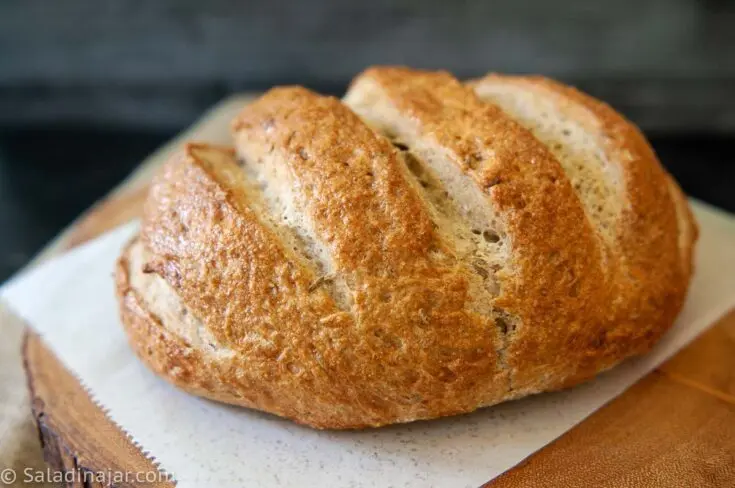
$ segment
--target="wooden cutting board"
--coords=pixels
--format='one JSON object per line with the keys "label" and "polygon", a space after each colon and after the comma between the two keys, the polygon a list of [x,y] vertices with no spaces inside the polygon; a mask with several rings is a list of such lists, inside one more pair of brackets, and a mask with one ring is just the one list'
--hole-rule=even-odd
{"label": "wooden cutting board", "polygon": [[[522,487],[533,486],[556,487],[735,487],[735,310],[731,312],[693,343],[580,424],[509,471],[484,485],[490,487]],[[77,473],[121,472],[156,473],[158,468],[150,455],[141,451],[90,399],[84,389],[34,333],[28,330],[24,344],[24,361],[34,414],[46,461],[54,468]],[[133,179],[78,221],[53,248],[52,255],[87,241],[139,215],[150,168],[146,168],[142,176]],[[163,479],[152,483],[121,482],[114,486],[175,486],[173,481]],[[68,485],[81,487],[106,485],[80,482]]]}

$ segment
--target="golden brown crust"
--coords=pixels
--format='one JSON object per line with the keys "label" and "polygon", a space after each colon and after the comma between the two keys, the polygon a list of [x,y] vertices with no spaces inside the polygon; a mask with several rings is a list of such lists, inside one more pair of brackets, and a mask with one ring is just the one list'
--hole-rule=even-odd
{"label": "golden brown crust", "polygon": [[[248,391],[263,394],[248,404],[319,427],[360,427],[474,410],[479,404],[500,402],[507,388],[496,362],[496,330],[483,318],[464,309],[467,298],[466,278],[450,263],[441,267],[428,259],[435,238],[418,202],[395,169],[395,154],[388,143],[371,132],[339,102],[304,92],[290,105],[292,93],[281,91],[284,107],[265,97],[267,104],[251,106],[249,114],[254,123],[247,136],[266,145],[275,143],[261,135],[260,115],[269,120],[270,132],[276,138],[290,137],[295,145],[283,145],[292,170],[317,193],[331,196],[327,202],[308,195],[308,211],[324,226],[320,237],[333,244],[338,272],[350,275],[355,305],[348,313],[338,309],[322,288],[313,288],[314,276],[288,257],[276,235],[260,222],[234,177],[224,175],[237,167],[228,151],[199,145],[187,145],[185,153],[167,164],[153,185],[142,229],[143,242],[155,256],[148,268],[162,276],[197,317],[201,318],[222,347],[235,351],[235,357],[245,360],[219,360],[235,377],[247,379]],[[363,151],[351,160],[328,152],[339,129],[353,132],[352,147]],[[304,151],[342,173],[320,183],[315,176],[330,169],[317,164],[300,166]],[[347,202],[339,213],[328,214],[332,204],[341,200]],[[338,115],[332,119],[316,109],[322,103]],[[355,222],[352,227],[337,226],[330,218]],[[377,182],[365,177],[371,163]],[[313,126],[303,116],[314,110]],[[296,126],[305,137],[290,136]],[[380,222],[384,227],[370,227],[369,222]],[[240,131],[246,131],[245,121],[240,120]],[[477,381],[489,377],[490,385]],[[271,128],[284,126],[283,133]]]}
{"label": "golden brown crust", "polygon": [[[430,210],[390,142],[370,128],[338,100],[295,87],[275,88],[244,110],[233,123],[233,134],[245,166],[276,169],[292,191],[277,197],[302,218],[296,240],[306,237],[320,253],[321,266],[289,243],[294,230],[262,200],[262,185],[236,161],[232,149],[189,143],[156,176],[146,207],[140,241],[127,248],[117,266],[117,286],[123,321],[134,351],[157,373],[192,393],[281,415],[318,428],[357,428],[466,412],[510,398],[578,383],[628,356],[646,350],[671,325],[685,294],[696,230],[680,191],[660,166],[640,133],[612,110],[580,94],[542,80],[518,80],[592,112],[610,139],[605,149],[622,169],[628,202],[616,232],[616,248],[602,242],[560,164],[548,148],[496,106],[484,102],[447,73],[431,73],[399,68],[372,68],[355,80],[353,90],[371,89],[410,123],[420,138],[444,153],[480,190],[497,216],[510,249],[507,265],[497,273],[501,292],[489,300],[490,315],[477,308],[472,273],[453,244],[438,232]],[[211,337],[210,345],[188,340],[170,319],[178,313],[195,317]],[[159,289],[175,297],[176,309],[160,317],[155,311],[172,305],[139,284],[161,279]],[[340,300],[323,282],[336,276],[344,283],[347,300]],[[497,312],[512,317],[518,328],[504,331]],[[131,265],[134,246],[144,251],[145,265]]]}
{"label": "golden brown crust", "polygon": [[[603,141],[603,147],[608,163],[616,167],[617,174],[621,175],[625,204],[615,227],[615,241],[608,246],[613,261],[608,263],[610,282],[610,303],[614,303],[615,307],[607,307],[605,334],[600,337],[604,347],[604,361],[612,365],[627,356],[647,351],[672,324],[683,304],[691,275],[693,247],[697,237],[696,224],[679,187],[661,166],[649,144],[638,128],[606,104],[571,87],[540,76],[518,77],[491,74],[482,79],[473,81],[473,85],[497,82],[519,85],[527,90],[534,90],[554,100],[557,105],[573,114],[577,120]],[[593,366],[589,374],[595,374]]]}
{"label": "golden brown crust", "polygon": [[[510,333],[504,359],[512,372],[513,396],[564,385],[569,377],[587,373],[577,372],[582,362],[599,355],[600,339],[608,324],[598,316],[610,303],[604,284],[608,278],[601,267],[599,243],[587,222],[582,208],[560,166],[548,149],[494,105],[481,102],[472,91],[446,73],[422,72],[400,68],[372,68],[356,79],[353,89],[366,79],[376,82],[385,96],[408,118],[417,122],[419,131],[434,139],[453,156],[453,162],[483,190],[504,222],[512,246],[510,267],[501,274],[502,293],[494,302],[495,307],[517,317],[522,325]],[[597,363],[586,368],[599,371]]]}
{"label": "golden brown crust", "polygon": [[[438,240],[423,204],[409,186],[398,166],[397,154],[387,140],[372,131],[338,100],[317,95],[302,88],[281,88],[272,90],[244,110],[234,123],[235,139],[241,154],[264,158],[262,164],[279,164],[287,167],[293,186],[302,190],[294,197],[312,225],[317,240],[327,248],[337,274],[344,278],[353,296],[351,314],[356,322],[351,332],[344,331],[356,358],[372,358],[370,362],[358,360],[360,369],[351,380],[361,391],[371,391],[383,400],[399,399],[411,390],[414,401],[421,399],[422,406],[410,417],[425,417],[425,410],[459,411],[498,401],[505,390],[504,374],[497,364],[497,332],[488,318],[468,311],[468,286],[465,271],[452,260],[444,244]],[[488,382],[478,391],[478,378],[490,378]],[[419,407],[404,407],[408,412]]]}
{"label": "golden brown crust", "polygon": [[178,387],[194,394],[225,402],[231,400],[227,394],[221,393],[222,389],[206,360],[199,352],[193,350],[189,344],[163,326],[158,318],[151,314],[146,308],[143,300],[130,283],[129,270],[129,250],[139,238],[135,237],[124,249],[117,263],[115,272],[117,297],[120,305],[121,316],[129,342],[133,350],[149,368]]}
{"label": "golden brown crust", "polygon": [[[241,352],[230,357],[220,358],[208,351],[200,350],[166,327],[131,282],[131,250],[134,245],[139,244],[137,236],[124,250],[117,264],[116,275],[117,293],[121,311],[121,316],[129,342],[135,353],[155,372],[176,386],[191,393],[221,402],[262,410],[319,428],[338,428],[372,426],[369,415],[361,415],[359,407],[353,407],[334,393],[321,392],[320,398],[311,398],[307,405],[300,405],[291,399],[296,389],[283,388],[282,383],[274,380],[283,375],[280,371],[263,372],[264,367],[278,370],[280,365],[288,369],[289,363],[272,361],[268,364],[254,363],[254,359]],[[334,390],[340,391],[340,381],[336,378],[330,381]],[[309,378],[303,378],[307,385],[314,384]],[[318,375],[322,372],[318,368],[312,372]],[[319,399],[325,399],[329,402],[325,406]]]}
{"label": "golden brown crust", "polygon": [[[196,316],[203,321],[222,347],[235,352],[235,360],[218,360],[218,367],[232,372],[222,379],[234,393],[231,403],[239,403],[238,396],[255,396],[252,402],[259,408],[315,425],[334,424],[334,410],[350,411],[351,389],[341,376],[346,369],[338,366],[345,361],[332,350],[335,332],[348,326],[348,321],[321,289],[308,291],[314,277],[297,262],[289,258],[275,236],[248,205],[247,195],[238,184],[239,172],[231,151],[202,145],[188,145],[182,154],[166,165],[154,182],[145,212],[142,234],[145,245],[156,256],[150,267],[164,278]],[[356,422],[370,423],[353,412],[348,416]],[[315,326],[329,316],[328,328]],[[327,402],[323,405],[312,391]],[[178,238],[183,232],[187,239]]]}

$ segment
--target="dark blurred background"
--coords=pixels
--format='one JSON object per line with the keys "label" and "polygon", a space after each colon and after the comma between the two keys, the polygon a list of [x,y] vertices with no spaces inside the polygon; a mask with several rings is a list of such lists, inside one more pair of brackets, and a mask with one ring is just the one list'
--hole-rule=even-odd
{"label": "dark blurred background", "polygon": [[614,2],[523,0],[508,2],[419,0],[287,0],[264,2],[225,0],[54,0],[1,0],[0,9],[0,281],[4,280],[82,211],[106,193],[155,148],[197,118],[206,108],[232,92],[261,90],[275,84],[296,83],[340,96],[351,77],[368,65],[396,63],[418,67],[447,69],[464,78],[492,71],[545,74],[568,82],[609,102],[645,129],[663,162],[690,195],[735,212],[735,2],[722,0],[618,0]]}

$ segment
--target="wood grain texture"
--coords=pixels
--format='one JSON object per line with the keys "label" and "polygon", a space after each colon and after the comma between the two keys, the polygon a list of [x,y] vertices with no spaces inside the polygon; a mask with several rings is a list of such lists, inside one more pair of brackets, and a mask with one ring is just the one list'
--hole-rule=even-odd
{"label": "wood grain texture", "polygon": [[696,341],[659,368],[660,372],[673,380],[697,389],[716,397],[735,406],[735,313],[731,313],[727,318],[719,322],[717,326],[709,330]]}
{"label": "wood grain texture", "polygon": [[[643,486],[678,487],[716,487],[735,486],[735,400],[727,390],[735,387],[735,343],[732,339],[735,328],[735,312],[731,312],[713,328],[673,358],[564,435],[486,486],[496,488],[527,486],[570,487],[604,487],[617,488]],[[729,333],[730,342],[720,340]]]}
{"label": "wood grain texture", "polygon": [[[673,358],[577,426],[506,473],[484,486],[498,488],[538,486],[551,487],[581,487],[598,486],[614,488],[635,487],[720,487],[735,486],[735,310]],[[26,366],[38,425],[47,462],[62,469],[95,470],[113,469],[138,470],[152,465],[88,398],[83,390],[52,354],[30,335],[26,347]],[[143,199],[143,191],[124,192],[104,203],[69,233],[65,246],[77,245],[119,225],[122,216],[134,216]]]}
{"label": "wood grain texture", "polygon": [[34,417],[37,423],[45,460],[52,469],[75,475],[65,475],[65,480],[72,478],[68,486],[76,487],[99,486],[108,486],[107,481],[113,481],[115,486],[125,487],[130,486],[171,487],[175,485],[160,472],[152,460],[147,458],[92,400],[76,379],[48,349],[34,332],[27,331],[23,347],[24,366],[26,370]]}

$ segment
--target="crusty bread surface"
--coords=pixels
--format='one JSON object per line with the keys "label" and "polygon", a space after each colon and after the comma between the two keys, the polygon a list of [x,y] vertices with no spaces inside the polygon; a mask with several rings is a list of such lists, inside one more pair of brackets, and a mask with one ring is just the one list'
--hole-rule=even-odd
{"label": "crusty bread surface", "polygon": [[157,174],[146,202],[141,232],[124,250],[115,271],[122,321],[134,351],[154,372],[192,394],[277,414],[317,428],[363,428],[464,413],[510,399],[575,385],[629,357],[647,351],[673,323],[683,303],[691,274],[697,228],[682,191],[662,167],[640,131],[610,107],[574,89],[543,78],[491,75],[463,84],[447,73],[375,66],[356,78],[342,101],[298,87],[276,87],[244,109],[231,124],[235,149],[196,143],[186,144]]}

